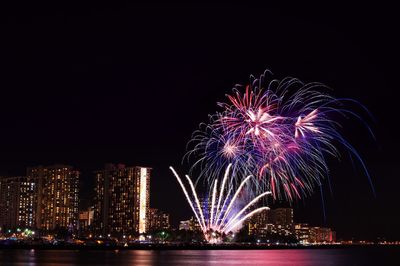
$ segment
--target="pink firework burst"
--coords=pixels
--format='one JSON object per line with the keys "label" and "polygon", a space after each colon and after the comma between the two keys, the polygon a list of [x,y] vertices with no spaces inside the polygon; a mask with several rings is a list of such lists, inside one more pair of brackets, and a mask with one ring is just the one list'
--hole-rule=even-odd
{"label": "pink firework burst", "polygon": [[[364,164],[357,152],[345,139],[339,132],[340,124],[333,118],[349,115],[360,118],[348,109],[342,108],[347,99],[336,99],[322,92],[326,87],[319,83],[313,83],[305,84],[294,78],[286,78],[282,80],[271,79],[272,74],[268,70],[258,78],[251,77],[251,82],[244,89],[239,85],[235,86],[232,95],[227,95],[228,102],[218,104],[222,110],[211,116],[209,124],[202,124],[199,130],[194,133],[191,142],[195,145],[186,155],[196,157],[192,170],[200,165],[201,173],[211,183],[228,164],[232,164],[233,176],[245,176],[249,174],[254,176],[253,181],[260,190],[270,190],[275,199],[283,197],[290,201],[300,198],[311,193],[316,185],[320,185],[322,179],[328,175],[327,156],[339,157],[337,146],[342,146],[360,162],[370,180]],[[233,178],[232,183],[241,183]]]}

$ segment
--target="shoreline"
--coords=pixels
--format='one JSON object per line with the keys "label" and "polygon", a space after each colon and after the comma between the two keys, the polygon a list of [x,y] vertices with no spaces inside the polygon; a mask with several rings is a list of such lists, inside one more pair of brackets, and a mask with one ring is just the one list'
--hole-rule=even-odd
{"label": "shoreline", "polygon": [[331,249],[366,248],[400,248],[400,245],[388,245],[370,244],[366,245],[361,244],[343,245],[338,244],[332,245],[313,245],[309,246],[269,245],[244,244],[226,245],[200,245],[178,244],[174,245],[156,244],[145,244],[131,245],[127,247],[121,246],[91,246],[69,245],[62,245],[58,246],[50,245],[17,245],[0,245],[0,250],[14,250],[16,249],[27,250],[88,250],[92,251],[99,250],[175,250],[267,250],[290,249]]}

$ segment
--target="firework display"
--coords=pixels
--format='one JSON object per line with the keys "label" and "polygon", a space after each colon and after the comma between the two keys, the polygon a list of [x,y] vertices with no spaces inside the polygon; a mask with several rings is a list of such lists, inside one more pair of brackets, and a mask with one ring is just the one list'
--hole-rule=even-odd
{"label": "firework display", "polygon": [[190,188],[190,194],[175,169],[169,167],[178,181],[207,241],[213,243],[221,241],[222,237],[240,228],[242,223],[257,213],[269,209],[258,202],[266,203],[265,197],[271,193],[274,200],[281,199],[291,202],[312,193],[315,187],[321,185],[322,179],[328,175],[327,157],[339,158],[339,146],[344,147],[352,157],[355,157],[363,168],[373,188],[370,178],[361,157],[339,131],[340,127],[337,117],[354,117],[363,122],[360,116],[345,107],[345,103],[358,103],[350,99],[337,99],[323,92],[327,88],[319,83],[305,84],[294,78],[286,78],[280,81],[273,78],[268,70],[258,78],[251,77],[250,84],[244,87],[236,84],[231,95],[227,95],[228,102],[217,104],[222,110],[210,116],[210,122],[201,124],[199,130],[195,131],[189,144],[191,148],[186,155],[189,161],[194,158],[190,173],[200,170],[197,184],[205,184],[206,198],[199,199],[193,182],[188,175],[185,175]]}
{"label": "firework display", "polygon": [[190,149],[186,156],[189,160],[194,159],[191,172],[200,169],[200,177],[208,183],[214,183],[228,165],[232,164],[232,173],[231,185],[238,187],[243,176],[253,175],[251,182],[257,185],[257,192],[271,191],[274,199],[296,200],[312,193],[315,186],[321,185],[321,180],[328,175],[327,157],[331,156],[336,158],[340,155],[337,147],[343,147],[358,160],[370,179],[363,162],[357,152],[339,132],[340,125],[335,119],[340,116],[360,118],[357,114],[345,108],[345,103],[355,103],[349,99],[336,99],[325,93],[327,88],[319,83],[313,83],[305,84],[294,78],[286,78],[282,80],[273,79],[271,72],[267,71],[258,78],[251,77],[250,84],[244,87],[236,84],[232,95],[227,95],[228,102],[217,104],[222,110],[210,116],[210,122],[201,124],[199,130],[195,131],[189,145]]}
{"label": "firework display", "polygon": [[206,240],[210,243],[217,243],[221,241],[223,237],[233,232],[240,227],[243,222],[258,213],[270,209],[265,206],[259,207],[255,207],[260,200],[272,192],[264,192],[249,200],[249,202],[244,206],[237,208],[243,202],[243,196],[240,196],[245,186],[248,185],[251,175],[244,178],[239,186],[236,190],[229,184],[231,163],[229,164],[225,171],[221,186],[218,188],[218,178],[210,185],[209,189],[212,193],[209,199],[205,199],[202,205],[190,177],[185,175],[191,189],[191,193],[188,192],[182,180],[173,167],[170,168],[181,187],[203,233]]}

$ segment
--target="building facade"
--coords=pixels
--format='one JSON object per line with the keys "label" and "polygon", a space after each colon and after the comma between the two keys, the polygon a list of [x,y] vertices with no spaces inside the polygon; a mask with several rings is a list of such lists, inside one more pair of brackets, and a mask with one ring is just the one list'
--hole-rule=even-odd
{"label": "building facade", "polygon": [[101,236],[110,235],[119,237],[124,235],[127,236],[133,236],[138,234],[142,234],[148,231],[149,227],[148,217],[149,213],[150,173],[152,168],[135,166],[131,167],[127,167],[121,164],[116,165],[112,164],[107,164],[103,170],[95,171],[95,193],[96,193],[94,205],[94,230],[97,236]]}
{"label": "building facade", "polygon": [[22,177],[0,177],[0,227],[6,228],[27,227],[31,228],[35,227],[35,200],[36,183],[27,177],[20,176]]}
{"label": "building facade", "polygon": [[295,235],[300,244],[305,244],[310,243],[310,226],[306,223],[297,223],[299,224],[295,224],[294,229],[295,227]]}
{"label": "building facade", "polygon": [[34,200],[35,200],[35,227],[44,231],[51,231],[60,228],[68,229],[70,232],[74,232],[78,229],[79,215],[78,206],[79,200],[78,196],[79,192],[79,171],[75,170],[70,166],[64,165],[54,165],[45,167],[41,166],[30,168],[28,168],[27,173],[28,178],[33,181],[36,185]]}
{"label": "building facade", "polygon": [[255,215],[250,219],[248,223],[248,227],[249,231],[248,230],[249,235],[253,235],[264,236],[267,234],[267,227],[269,220],[268,221],[270,210],[265,210]]}
{"label": "building facade", "polygon": [[319,244],[324,243],[332,243],[336,242],[336,233],[329,228],[323,227],[310,227],[309,239],[309,243],[315,243]]}
{"label": "building facade", "polygon": [[149,231],[154,231],[168,229],[170,228],[170,218],[168,213],[166,213],[154,208],[150,208],[149,211]]}
{"label": "building facade", "polygon": [[286,236],[290,235],[294,233],[293,208],[276,208],[278,209],[271,210],[270,213],[270,220],[269,220],[271,224],[275,225],[277,234],[282,235],[286,235]]}
{"label": "building facade", "polygon": [[193,217],[192,217],[188,220],[180,221],[179,228],[179,230],[194,231],[201,232],[201,228],[197,220]]}
{"label": "building facade", "polygon": [[293,208],[279,208],[275,209],[272,209],[261,212],[251,218],[248,223],[249,235],[256,235],[262,237],[270,234],[275,235],[289,236],[294,233],[293,212]]}

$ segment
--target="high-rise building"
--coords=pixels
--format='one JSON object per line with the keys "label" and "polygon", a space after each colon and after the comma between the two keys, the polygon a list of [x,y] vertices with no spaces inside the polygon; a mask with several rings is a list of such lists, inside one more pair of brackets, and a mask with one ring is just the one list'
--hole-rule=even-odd
{"label": "high-rise building", "polygon": [[192,217],[188,220],[180,221],[179,228],[179,230],[196,231],[201,231],[201,228],[197,220],[193,217]]}
{"label": "high-rise building", "polygon": [[250,235],[266,236],[268,234],[275,234],[287,236],[291,235],[294,231],[293,222],[293,208],[278,208],[276,209],[272,209],[261,212],[253,216],[248,222],[249,234]]}
{"label": "high-rise building", "polygon": [[251,218],[248,223],[249,235],[254,235],[263,236],[267,233],[266,231],[267,227],[270,210],[266,210],[259,213],[258,213]]}
{"label": "high-rise building", "polygon": [[319,231],[319,227],[311,227],[310,230],[310,235],[309,242],[311,243],[315,243],[320,242]]}
{"label": "high-rise building", "polygon": [[149,211],[148,222],[149,220],[149,231],[154,231],[158,230],[169,229],[170,228],[169,215],[170,214],[166,213],[154,208],[150,208]]}
{"label": "high-rise building", "polygon": [[149,192],[150,190],[150,176],[151,168],[135,166],[131,167],[127,167],[121,164],[116,165],[112,164],[107,164],[103,170],[95,171],[95,180],[96,184],[95,189],[96,193],[94,211],[94,229],[97,235],[103,235],[123,236],[121,235],[132,236],[138,234],[142,234],[148,231]]}
{"label": "high-rise building", "polygon": [[17,218],[19,226],[24,227],[31,227],[29,228],[35,227],[35,220],[36,216],[35,207],[35,194],[37,190],[36,186],[36,182],[30,178],[24,176],[20,181],[20,191],[18,205],[18,218]]}
{"label": "high-rise building", "polygon": [[310,227],[308,224],[304,223],[299,223],[294,225],[296,239],[298,240],[300,244],[306,244],[310,242]]}
{"label": "high-rise building", "polygon": [[19,184],[18,177],[3,177],[0,181],[0,226],[5,227],[16,227],[17,223],[18,202],[19,192]]}
{"label": "high-rise building", "polygon": [[34,198],[36,187],[35,189],[36,184],[30,178],[24,177],[2,177],[0,180],[0,226],[9,228],[20,227],[29,227],[31,228],[35,226],[35,215]]}
{"label": "high-rise building", "polygon": [[276,208],[278,209],[274,209],[269,212],[270,216],[268,221],[274,225],[275,225],[277,233],[281,235],[290,235],[294,233],[293,214],[293,209],[291,208]]}
{"label": "high-rise building", "polygon": [[323,227],[310,227],[310,235],[309,242],[312,243],[331,243],[336,242],[336,233],[329,228]]}
{"label": "high-rise building", "polygon": [[293,209],[291,208],[279,208],[271,210],[270,215],[271,213],[270,220],[271,222],[278,225],[284,225],[293,226]]}
{"label": "high-rise building", "polygon": [[28,178],[36,184],[35,196],[34,198],[36,207],[35,224],[37,228],[47,231],[63,228],[67,229],[71,232],[77,231],[79,219],[78,203],[79,183],[79,171],[75,170],[70,166],[64,165],[54,165],[45,167],[41,166],[28,168],[27,173]]}

